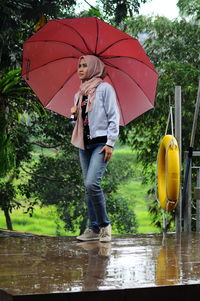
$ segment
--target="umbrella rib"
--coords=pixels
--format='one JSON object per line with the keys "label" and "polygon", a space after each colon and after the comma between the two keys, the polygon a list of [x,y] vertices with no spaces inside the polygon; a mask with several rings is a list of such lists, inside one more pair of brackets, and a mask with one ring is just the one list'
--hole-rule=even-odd
{"label": "umbrella rib", "polygon": [[135,83],[141,90],[147,98],[147,100],[151,103],[147,95],[141,86],[137,83],[135,79],[131,77],[128,73],[118,67],[115,66],[110,63],[104,63],[108,66],[111,67],[120,71],[125,74],[134,82],[135,82]]}
{"label": "umbrella rib", "polygon": [[152,67],[143,62],[143,61],[136,58],[131,57],[127,56],[100,56],[100,59],[104,60],[107,59],[112,59],[125,58],[137,61],[138,62],[139,62],[144,65],[148,68],[150,69],[157,74],[158,74],[156,70],[154,68],[152,64]]}
{"label": "umbrella rib", "polygon": [[[30,70],[29,71],[28,73],[32,73],[31,72],[39,69],[43,67],[48,65],[49,64],[60,60],[69,59],[77,59],[77,61],[79,57],[72,56],[70,57],[64,57],[52,60],[53,61],[47,61],[49,62],[45,63],[44,64]],[[26,70],[23,74],[22,72],[22,75],[26,74]]]}
{"label": "umbrella rib", "polygon": [[61,22],[60,22],[57,20],[53,20],[53,22],[56,22],[62,25],[71,29],[80,37],[88,51],[88,52],[92,53],[92,51],[88,46],[84,38],[76,29],[71,26],[67,24],[65,24]]}
{"label": "umbrella rib", "polygon": [[96,23],[96,31],[97,29],[96,40],[95,51],[95,55],[97,52],[97,48],[98,42],[99,38],[98,40],[99,36],[99,26],[97,20],[97,18],[95,19]]}
{"label": "umbrella rib", "polygon": [[75,70],[64,82],[57,90],[54,94],[49,100],[45,106],[46,108],[47,106],[58,92],[62,89],[68,80],[72,78],[71,77],[75,74],[76,74],[77,70]]}
{"label": "umbrella rib", "polygon": [[129,38],[123,38],[116,41],[109,45],[101,51],[98,53],[98,57],[99,56],[104,52],[113,46],[119,43],[120,42],[128,40],[136,40],[137,42],[137,40],[131,37]]}

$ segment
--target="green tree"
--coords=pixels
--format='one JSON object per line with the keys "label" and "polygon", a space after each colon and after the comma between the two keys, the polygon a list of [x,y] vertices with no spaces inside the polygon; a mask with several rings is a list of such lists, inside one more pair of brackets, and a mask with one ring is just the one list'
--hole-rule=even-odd
{"label": "green tree", "polygon": [[128,16],[133,17],[133,13],[139,13],[140,5],[143,3],[145,3],[149,0],[129,0],[131,1],[124,0],[126,1],[118,0],[111,0],[113,1],[105,0],[100,0],[96,2],[99,3],[102,8],[103,12],[107,18],[111,19],[114,24],[118,25],[125,20]]}
{"label": "green tree", "polygon": [[38,113],[40,112],[39,107],[43,110],[41,106],[33,96],[29,88],[23,85],[24,83],[20,75],[21,70],[13,70],[5,74],[1,74],[0,81],[0,167],[1,165],[0,174],[0,207],[4,212],[8,229],[12,229],[12,223],[9,214],[13,208],[19,207],[20,203],[15,200],[16,192],[13,182],[18,176],[19,172],[19,168],[23,160],[30,160],[31,156],[30,155],[31,147],[27,142],[29,138],[26,126],[24,126],[26,123],[23,117],[24,111],[32,109]]}
{"label": "green tree", "polygon": [[[5,176],[7,171],[14,167],[19,166],[21,157],[20,152],[15,153],[15,149],[18,145],[15,140],[19,126],[23,123],[24,119],[22,117],[25,111],[31,108],[40,115],[40,110],[44,112],[43,108],[37,99],[33,97],[31,90],[26,86],[24,86],[24,82],[20,76],[21,68],[16,70],[10,71],[4,75],[2,72],[0,79],[0,115],[1,113],[0,126],[1,130],[0,135],[0,161],[1,167],[0,176]],[[21,144],[21,150],[23,147]]]}
{"label": "green tree", "polygon": [[177,4],[178,8],[179,6],[180,14],[183,16],[188,16],[192,17],[191,21],[199,21],[200,19],[200,1],[198,0],[190,0],[192,1],[184,0],[179,0]]}

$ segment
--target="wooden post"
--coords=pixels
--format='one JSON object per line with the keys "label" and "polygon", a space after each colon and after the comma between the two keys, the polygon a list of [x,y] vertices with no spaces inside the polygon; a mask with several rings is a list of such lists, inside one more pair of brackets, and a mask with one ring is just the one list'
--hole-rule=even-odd
{"label": "wooden post", "polygon": [[[191,232],[191,224],[192,220],[191,211],[191,194],[192,178],[192,174],[191,169],[192,171],[192,166],[190,166],[190,170],[189,170],[187,186],[185,200],[183,216],[184,222],[184,232]],[[185,152],[184,167],[185,172],[186,170],[188,156],[188,152]]]}
{"label": "wooden post", "polygon": [[[176,86],[175,89],[175,136],[177,140],[179,146],[180,158],[180,165],[181,167],[182,159],[182,123],[181,114],[182,116],[181,109],[181,86]],[[176,208],[175,213],[175,222],[176,232],[182,232],[182,192],[180,187],[179,197],[179,201]]]}

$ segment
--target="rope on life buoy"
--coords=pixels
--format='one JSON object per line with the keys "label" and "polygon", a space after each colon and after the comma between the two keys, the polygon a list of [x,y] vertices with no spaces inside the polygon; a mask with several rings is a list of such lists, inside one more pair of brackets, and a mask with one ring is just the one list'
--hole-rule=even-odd
{"label": "rope on life buoy", "polygon": [[180,164],[179,151],[178,144],[176,138],[172,135],[165,135],[161,141],[158,153],[157,162],[157,179],[158,199],[162,208],[166,211],[171,211],[175,209],[178,202],[179,197],[180,185]]}

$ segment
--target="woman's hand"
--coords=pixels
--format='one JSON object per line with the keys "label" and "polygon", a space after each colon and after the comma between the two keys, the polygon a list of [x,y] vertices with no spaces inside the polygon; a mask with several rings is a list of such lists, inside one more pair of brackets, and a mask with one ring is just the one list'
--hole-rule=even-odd
{"label": "woman's hand", "polygon": [[71,114],[74,115],[78,112],[77,111],[78,107],[77,106],[73,106],[72,108],[71,106]]}
{"label": "woman's hand", "polygon": [[77,119],[77,115],[78,107],[77,106],[73,106],[72,108],[71,106],[71,119],[74,121],[78,120]]}
{"label": "woman's hand", "polygon": [[108,162],[110,159],[112,155],[112,151],[113,151],[112,147],[111,147],[107,145],[106,145],[98,152],[100,153],[105,152],[104,161],[104,162]]}

